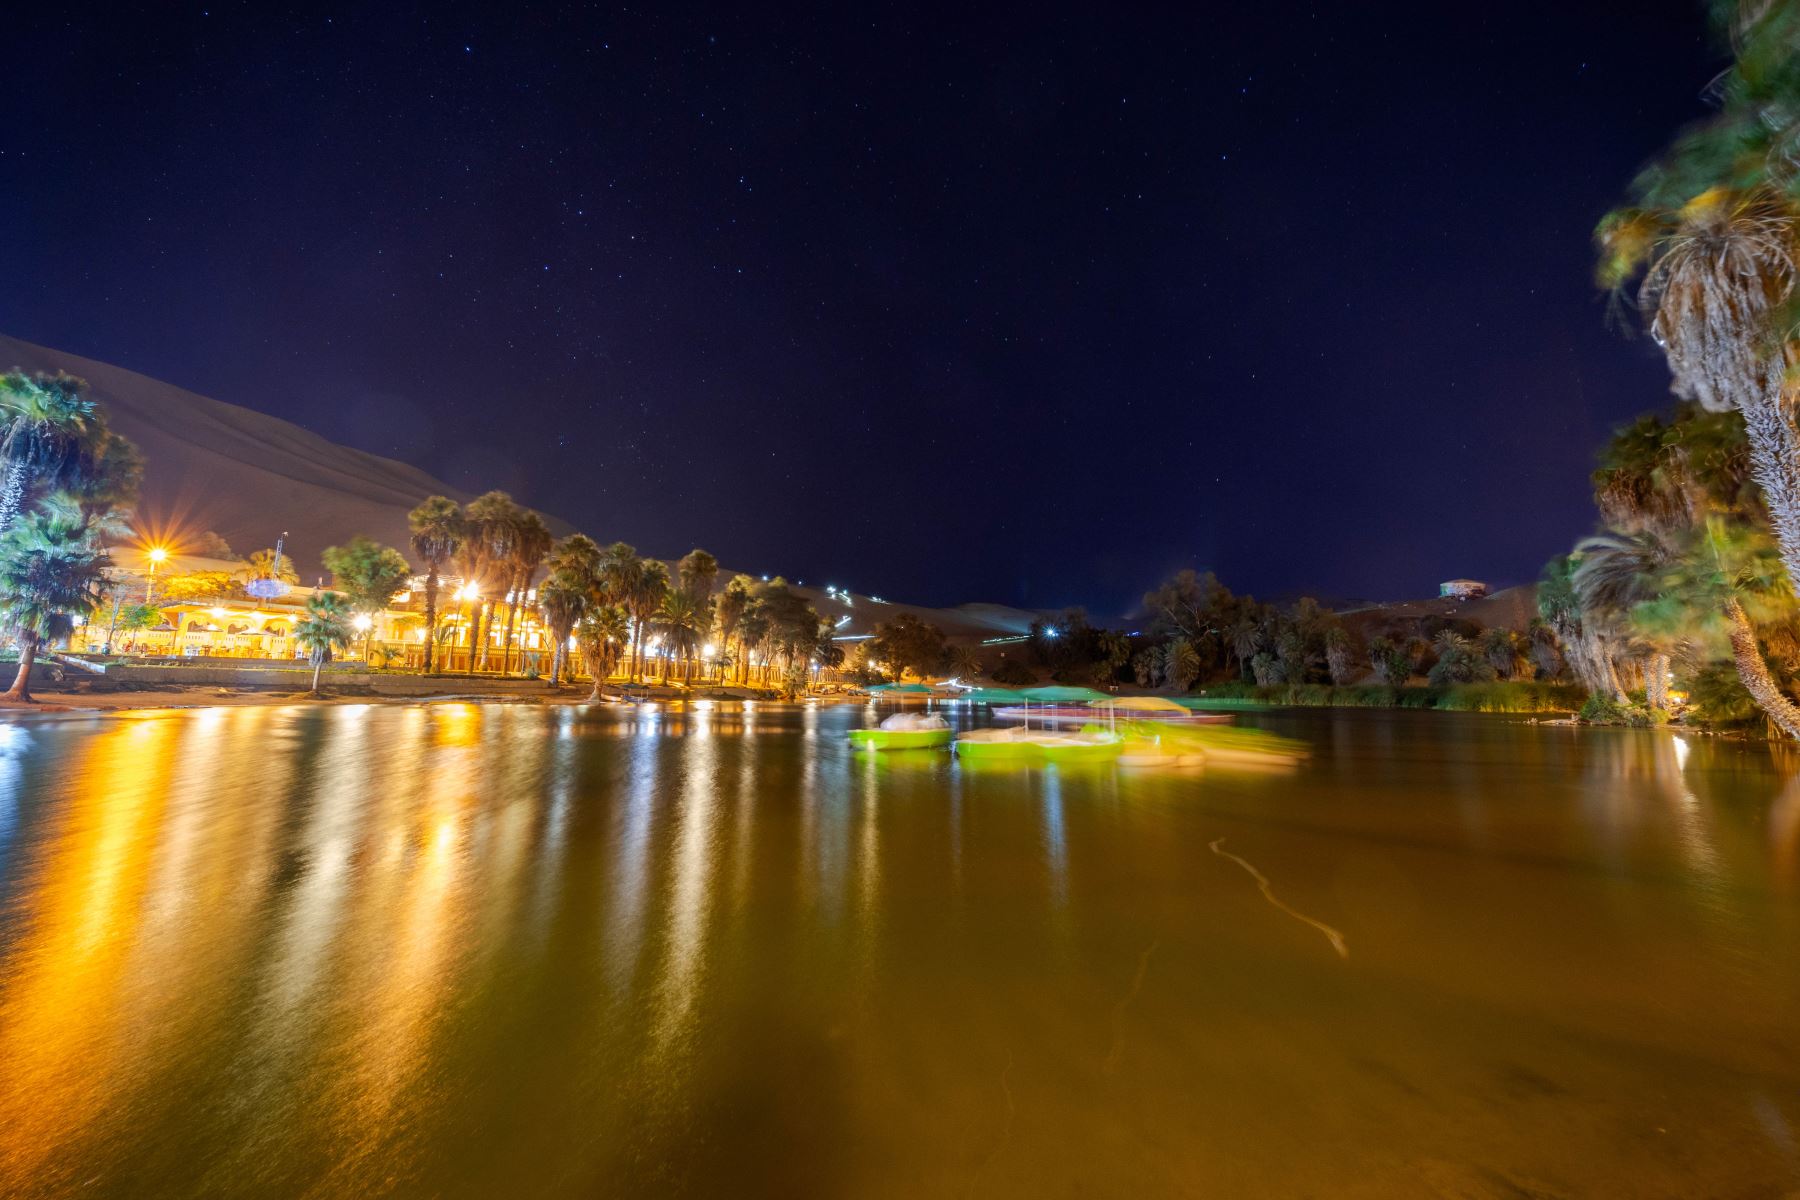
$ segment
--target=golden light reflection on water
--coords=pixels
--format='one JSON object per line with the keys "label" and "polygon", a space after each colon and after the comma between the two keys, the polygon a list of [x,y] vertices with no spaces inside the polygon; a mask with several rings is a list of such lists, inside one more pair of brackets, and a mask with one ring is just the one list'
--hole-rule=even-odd
{"label": "golden light reflection on water", "polygon": [[706,965],[707,928],[714,896],[720,835],[717,825],[720,802],[717,783],[717,741],[703,737],[687,740],[685,773],[679,795],[662,963],[656,987],[652,1025],[653,1055],[668,1070],[678,1070],[680,1051],[691,1051],[696,996]]}
{"label": "golden light reflection on water", "polygon": [[0,1179],[23,1180],[46,1168],[54,1154],[106,1108],[130,1059],[122,1048],[133,1014],[121,1005],[120,986],[131,948],[138,905],[149,882],[148,868],[171,771],[178,726],[170,721],[143,719],[113,725],[96,738],[60,816],[54,846],[35,884],[36,903],[29,928],[8,956],[9,974],[0,1003]]}
{"label": "golden light reflection on water", "polygon": [[[1133,1181],[1142,1195],[1216,1183],[1223,1194],[1330,1194],[1344,1178],[1413,1182],[1422,1155],[1455,1160],[1431,1178],[1549,1180],[1571,1195],[1608,1183],[1725,1178],[1747,1195],[1790,1150],[1800,970],[1792,956],[1800,775],[1771,770],[1765,753],[1698,739],[1528,730],[1495,723],[1320,716],[1295,720],[1321,753],[1293,776],[965,770],[949,755],[854,756],[842,741],[852,710],[708,707],[624,712],[451,705],[214,711],[45,729],[0,744],[0,804],[10,779],[57,791],[0,813],[0,1128],[1,1190],[145,1194],[560,1194],[748,1190],[775,1159],[806,1163],[818,1194],[964,1194],[1043,1194]],[[1268,877],[1283,901],[1344,931],[1353,960],[1266,904],[1254,880],[1205,849],[1220,837]],[[1623,1135],[1654,1118],[1692,1130],[1677,1149]]]}

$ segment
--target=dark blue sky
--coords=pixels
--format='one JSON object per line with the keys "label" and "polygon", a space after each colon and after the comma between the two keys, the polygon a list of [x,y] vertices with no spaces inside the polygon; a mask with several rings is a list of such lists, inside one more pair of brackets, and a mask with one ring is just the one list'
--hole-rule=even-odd
{"label": "dark blue sky", "polygon": [[1595,444],[1615,422],[1666,402],[1666,376],[1650,345],[1610,331],[1590,282],[1588,233],[1640,164],[1701,109],[1700,92],[1719,64],[1694,3],[1546,5],[1196,4],[1180,19],[1123,6],[830,6],[806,15],[644,8],[152,4],[10,14],[0,117],[0,329],[298,421],[336,440],[412,461],[471,491],[498,485],[593,532],[664,556],[704,544],[729,564],[931,603],[975,599],[1120,611],[1169,569],[1211,566],[1240,591],[1417,596],[1451,575],[1520,582],[1591,523],[1586,480]]}

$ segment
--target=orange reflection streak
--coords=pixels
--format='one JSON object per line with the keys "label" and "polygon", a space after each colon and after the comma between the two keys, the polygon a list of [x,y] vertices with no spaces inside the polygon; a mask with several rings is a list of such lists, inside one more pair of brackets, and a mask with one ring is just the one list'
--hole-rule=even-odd
{"label": "orange reflection streak", "polygon": [[690,765],[680,802],[678,842],[674,858],[666,933],[665,959],[659,982],[653,1032],[656,1054],[667,1071],[676,1046],[691,1046],[696,1000],[704,970],[709,910],[715,898],[718,839],[717,740],[705,739],[694,743],[695,761]]}
{"label": "orange reflection streak", "polygon": [[[467,924],[462,904],[468,815],[477,775],[473,763],[479,722],[455,713],[443,728],[434,759],[403,763],[404,777],[420,783],[388,797],[380,818],[390,828],[374,838],[380,848],[350,924],[363,928],[355,970],[370,972],[375,982],[353,1002],[364,1015],[354,1046],[353,1063],[334,1108],[346,1153],[337,1168],[347,1180],[381,1147],[395,1124],[395,1109],[405,1106],[427,1064],[432,1039],[456,973],[457,931]],[[392,923],[378,928],[370,917],[392,913]],[[341,1180],[326,1184],[335,1191]]]}
{"label": "orange reflection streak", "polygon": [[159,826],[175,743],[173,722],[151,719],[125,722],[95,737],[88,761],[76,772],[77,790],[50,841],[39,879],[31,889],[40,902],[12,956],[11,979],[0,1005],[0,1193],[7,1181],[45,1183],[40,1174],[50,1156],[103,1112],[121,1084],[113,1068],[128,1058],[117,1045],[132,1032],[123,1023],[122,985],[154,845],[149,834]]}
{"label": "orange reflection streak", "polygon": [[1769,821],[1774,882],[1778,890],[1788,894],[1796,888],[1796,866],[1800,859],[1800,774],[1791,778],[1771,806]]}

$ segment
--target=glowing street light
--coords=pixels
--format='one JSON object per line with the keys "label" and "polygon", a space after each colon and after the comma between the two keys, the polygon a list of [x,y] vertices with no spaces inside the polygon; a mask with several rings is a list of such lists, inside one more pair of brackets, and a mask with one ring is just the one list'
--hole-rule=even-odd
{"label": "glowing street light", "polygon": [[151,601],[155,573],[158,566],[167,560],[168,552],[166,548],[161,546],[151,546],[146,554],[149,564],[146,583],[145,604],[148,605]]}

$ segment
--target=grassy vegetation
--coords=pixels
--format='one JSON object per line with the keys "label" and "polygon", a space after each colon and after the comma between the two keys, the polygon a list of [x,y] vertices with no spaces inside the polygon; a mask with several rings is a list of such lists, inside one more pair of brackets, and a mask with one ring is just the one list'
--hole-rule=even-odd
{"label": "grassy vegetation", "polygon": [[1205,704],[1217,701],[1222,708],[1254,703],[1276,706],[1400,708],[1448,711],[1513,713],[1576,712],[1587,697],[1580,685],[1531,682],[1496,682],[1453,685],[1445,687],[1414,686],[1392,687],[1381,685],[1337,686],[1324,684],[1268,685],[1233,682],[1205,687],[1195,698]]}

